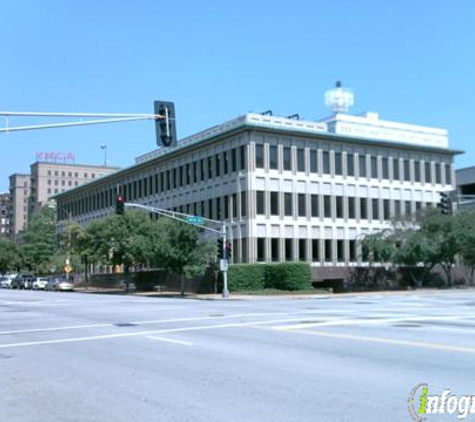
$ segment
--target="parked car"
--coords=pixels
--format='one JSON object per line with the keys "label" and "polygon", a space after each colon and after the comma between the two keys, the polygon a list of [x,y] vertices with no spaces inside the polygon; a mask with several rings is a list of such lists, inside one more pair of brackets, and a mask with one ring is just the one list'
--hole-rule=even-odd
{"label": "parked car", "polygon": [[33,276],[29,274],[23,274],[14,278],[11,283],[10,288],[15,289],[20,289],[31,288],[30,280],[34,277]]}
{"label": "parked car", "polygon": [[74,289],[74,285],[71,281],[64,279],[57,278],[53,278],[51,279],[50,279],[45,287],[45,290],[54,291],[73,291]]}
{"label": "parked car", "polygon": [[9,274],[11,275],[2,276],[4,277],[0,278],[0,288],[7,288],[7,289],[11,288],[11,283],[13,279],[18,275],[15,274]]}
{"label": "parked car", "polygon": [[46,286],[48,283],[48,279],[46,278],[42,278],[36,277],[38,278],[34,278],[32,282],[32,289],[35,290],[45,290]]}

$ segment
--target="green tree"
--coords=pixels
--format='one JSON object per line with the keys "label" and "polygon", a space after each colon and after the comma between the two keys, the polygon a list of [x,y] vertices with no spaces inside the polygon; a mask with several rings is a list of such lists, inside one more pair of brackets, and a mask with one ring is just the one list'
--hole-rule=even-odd
{"label": "green tree", "polygon": [[475,212],[471,211],[469,212],[462,212],[456,215],[457,218],[456,223],[456,234],[459,244],[459,251],[463,264],[470,268],[470,284],[475,284],[474,276],[475,274]]}
{"label": "green tree", "polygon": [[196,227],[174,220],[166,218],[161,218],[155,225],[154,229],[153,244],[153,264],[158,267],[170,272],[174,272],[180,274],[182,282],[181,289],[182,296],[184,294],[186,279],[198,276],[202,276],[211,262],[214,261],[216,253],[215,241],[205,241],[201,239],[199,231]]}
{"label": "green tree", "polygon": [[4,274],[10,271],[17,269],[21,261],[20,252],[16,244],[8,239],[0,239],[0,274]]}
{"label": "green tree", "polygon": [[23,240],[24,242],[21,248],[25,265],[30,269],[40,273],[45,273],[48,271],[52,258],[55,254],[57,245],[56,230],[56,214],[54,209],[48,206],[44,206],[34,215],[28,227],[24,233]]}
{"label": "green tree", "polygon": [[106,263],[114,265],[124,265],[125,271],[128,272],[131,266],[145,265],[150,259],[152,255],[152,232],[153,224],[150,220],[147,214],[140,211],[128,211],[122,216],[113,214],[101,220],[97,220],[93,222],[88,226],[84,242],[84,247],[82,250],[87,251],[91,262],[95,262]]}

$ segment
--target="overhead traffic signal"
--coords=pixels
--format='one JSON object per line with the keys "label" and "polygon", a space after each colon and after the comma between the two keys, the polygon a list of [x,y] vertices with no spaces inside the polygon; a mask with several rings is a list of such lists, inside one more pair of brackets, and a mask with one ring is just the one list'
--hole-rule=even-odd
{"label": "overhead traffic signal", "polygon": [[440,192],[440,201],[438,205],[438,209],[439,207],[443,215],[448,215],[452,214],[452,202],[448,195],[447,194],[442,192],[441,194]]}
{"label": "overhead traffic signal", "polygon": [[226,242],[225,253],[225,254],[224,258],[229,260],[231,258],[232,254],[232,246],[231,242]]}
{"label": "overhead traffic signal", "polygon": [[118,195],[116,198],[116,214],[119,215],[124,215],[125,209],[125,199],[122,195]]}
{"label": "overhead traffic signal", "polygon": [[176,146],[177,142],[175,114],[174,102],[154,101],[154,107],[155,115],[160,115],[161,117],[155,121],[156,133],[156,141],[158,146],[167,147],[171,147]]}
{"label": "overhead traffic signal", "polygon": [[220,237],[217,241],[217,259],[219,260],[224,258],[224,248],[223,239],[221,238]]}

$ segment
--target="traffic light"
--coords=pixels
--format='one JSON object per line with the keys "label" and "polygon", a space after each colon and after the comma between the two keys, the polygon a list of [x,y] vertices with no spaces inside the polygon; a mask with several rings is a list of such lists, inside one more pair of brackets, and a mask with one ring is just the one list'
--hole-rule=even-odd
{"label": "traffic light", "polygon": [[172,147],[176,146],[177,142],[174,102],[154,101],[154,107],[155,115],[159,115],[164,118],[157,119],[155,123],[156,131],[156,141],[158,146],[167,147]]}
{"label": "traffic light", "polygon": [[223,239],[221,238],[220,237],[217,241],[217,258],[218,260],[223,259],[224,255]]}
{"label": "traffic light", "polygon": [[119,195],[116,198],[116,214],[119,215],[124,215],[125,209],[125,199],[123,196]]}
{"label": "traffic light", "polygon": [[450,198],[449,198],[447,194],[442,192],[441,194],[440,192],[440,201],[438,205],[438,209],[439,207],[443,215],[448,215],[452,214],[452,202]]}
{"label": "traffic light", "polygon": [[232,246],[231,242],[226,242],[225,255],[225,259],[230,259],[232,255]]}

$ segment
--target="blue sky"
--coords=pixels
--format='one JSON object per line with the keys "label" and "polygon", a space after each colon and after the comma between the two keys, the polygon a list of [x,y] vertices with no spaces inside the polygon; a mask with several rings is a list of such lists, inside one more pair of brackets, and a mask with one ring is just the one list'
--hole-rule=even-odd
{"label": "blue sky", "polygon": [[[186,136],[249,111],[271,110],[282,115],[298,113],[308,119],[318,119],[329,114],[323,103],[323,93],[338,79],[355,91],[355,105],[351,112],[376,111],[385,119],[446,128],[450,131],[450,148],[466,150],[466,154],[456,159],[457,168],[475,164],[475,148],[472,144],[475,47],[475,2],[468,0],[453,2],[430,0],[369,1],[339,0],[250,1],[222,2],[205,0],[197,1],[118,1],[2,0],[0,11],[0,34],[2,57],[0,64],[0,109],[12,111],[111,112],[152,113],[154,99],[172,100],[176,103],[179,137]],[[106,142],[110,165],[126,166],[132,164],[134,157],[156,148],[153,122],[146,121],[86,127],[0,134],[0,191],[8,190],[8,175],[18,172],[27,172],[38,151],[74,151],[78,163],[101,164],[104,157],[99,145]],[[33,123],[17,119],[10,124]]]}

